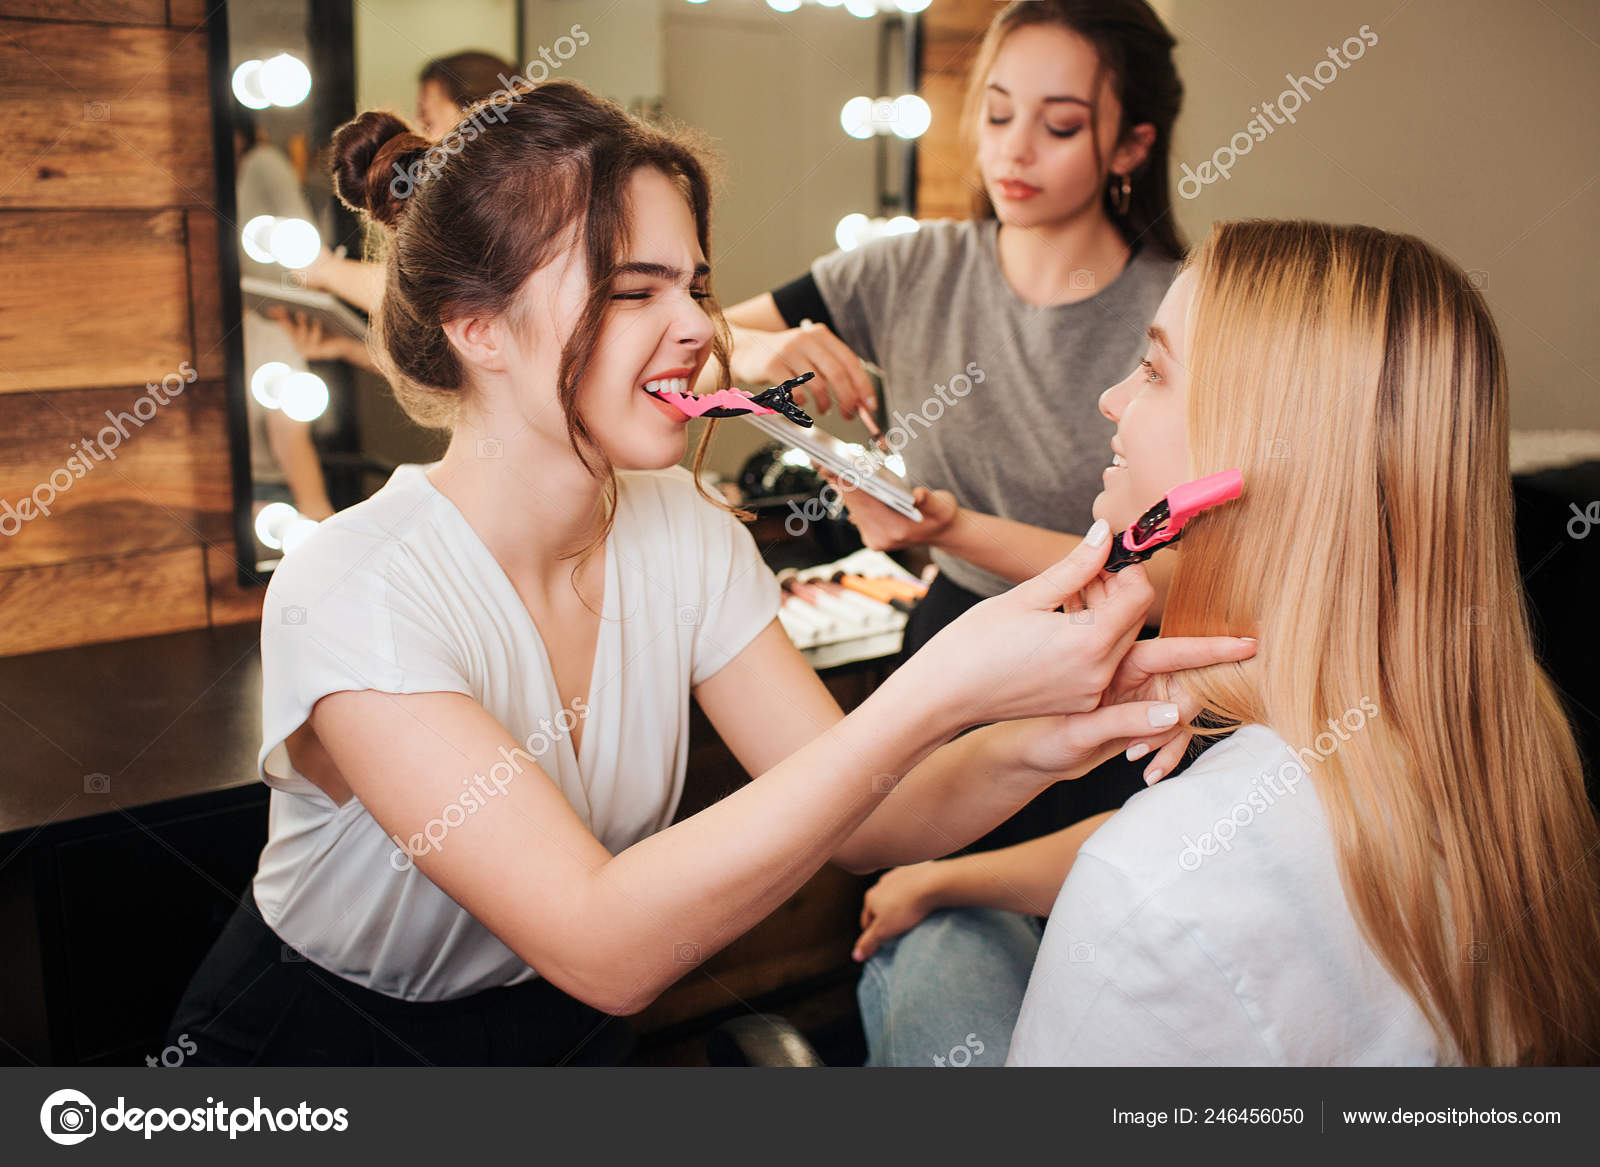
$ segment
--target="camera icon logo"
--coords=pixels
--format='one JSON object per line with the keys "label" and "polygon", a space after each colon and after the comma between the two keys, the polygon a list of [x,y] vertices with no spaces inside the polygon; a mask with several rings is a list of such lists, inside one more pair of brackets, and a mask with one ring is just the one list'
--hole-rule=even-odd
{"label": "camera icon logo", "polygon": [[307,611],[303,606],[295,605],[285,605],[281,610],[282,623],[286,625],[302,625],[306,624]]}
{"label": "camera icon logo", "polygon": [[1085,608],[1076,610],[1068,614],[1069,622],[1078,625],[1092,625],[1094,622],[1094,612],[1090,609]]}
{"label": "camera icon logo", "polygon": [[1096,279],[1095,272],[1090,269],[1075,269],[1069,275],[1069,285],[1074,290],[1093,290],[1096,285]]}
{"label": "camera icon logo", "polygon": [[84,782],[84,792],[88,794],[104,794],[109,793],[111,780],[109,775],[101,772],[86,774]]}
{"label": "camera icon logo", "polygon": [[64,1145],[76,1145],[95,1134],[97,1127],[97,1110],[92,1100],[78,1090],[62,1089],[50,1094],[43,1103],[40,1113],[41,1126],[46,1136],[56,1143]]}
{"label": "camera icon logo", "polygon": [[873,775],[871,787],[874,794],[889,794],[895,789],[898,779],[895,775],[888,773],[881,773]]}
{"label": "camera icon logo", "polygon": [[90,122],[108,122],[110,118],[110,108],[108,103],[102,102],[86,102],[84,106],[83,120]]}
{"label": "camera icon logo", "polygon": [[307,278],[304,270],[289,270],[281,274],[281,283],[285,288],[303,290],[307,288]]}
{"label": "camera icon logo", "polygon": [[699,611],[696,605],[682,605],[677,610],[677,623],[682,626],[693,626],[697,624],[699,619]]}
{"label": "camera icon logo", "polygon": [[1466,963],[1485,963],[1488,958],[1488,946],[1485,942],[1473,941],[1466,946],[1465,953]]}
{"label": "camera icon logo", "polygon": [[1480,269],[1473,269],[1466,273],[1469,285],[1475,289],[1480,291],[1486,288],[1489,282],[1489,275],[1487,271]]}
{"label": "camera icon logo", "polygon": [[1290,456],[1290,444],[1287,439],[1279,438],[1272,440],[1269,446],[1269,460],[1287,460]]}
{"label": "camera icon logo", "polygon": [[484,459],[499,459],[503,454],[503,441],[497,438],[482,438],[477,441],[476,446],[477,457]]}
{"label": "camera icon logo", "polygon": [[701,949],[697,943],[687,942],[680,942],[674,945],[674,958],[676,962],[689,964],[698,963],[701,959]]}
{"label": "camera icon logo", "polygon": [[1473,626],[1480,626],[1487,623],[1487,610],[1481,606],[1468,606],[1464,612],[1464,623]]}
{"label": "camera icon logo", "polygon": [[280,963],[304,963],[307,959],[304,954],[288,943],[283,943],[280,947]]}
{"label": "camera icon logo", "polygon": [[1069,952],[1069,962],[1074,963],[1094,963],[1096,950],[1094,944],[1087,942],[1076,942],[1071,945]]}

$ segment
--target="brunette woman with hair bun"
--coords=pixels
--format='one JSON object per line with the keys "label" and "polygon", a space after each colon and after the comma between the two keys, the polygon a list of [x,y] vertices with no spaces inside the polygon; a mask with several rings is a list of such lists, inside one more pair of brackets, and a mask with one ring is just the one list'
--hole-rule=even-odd
{"label": "brunette woman with hair bun", "polygon": [[[1167,700],[1169,671],[1249,656],[1254,646],[1236,639],[1133,643],[1153,593],[1139,568],[1100,580],[1109,542],[1105,525],[1048,572],[961,618],[847,717],[775,621],[780,592],[748,531],[683,469],[687,418],[650,388],[695,380],[711,359],[725,387],[726,328],[710,288],[710,189],[697,148],[569,82],[548,82],[484,110],[480,132],[440,152],[391,114],[367,113],[338,132],[335,174],[339,195],[390,229],[375,351],[410,415],[451,435],[439,462],[402,466],[376,495],[324,522],[274,573],[262,613],[263,739],[257,771],[272,788],[269,834],[252,887],[199,970],[172,1023],[207,1064],[534,1064],[622,1060],[630,1015],[781,904],[827,861],[857,873],[930,856],[981,833],[1047,786],[1133,744],[1180,741],[1181,699]],[[755,780],[713,806],[673,823],[685,779],[691,696]]]}

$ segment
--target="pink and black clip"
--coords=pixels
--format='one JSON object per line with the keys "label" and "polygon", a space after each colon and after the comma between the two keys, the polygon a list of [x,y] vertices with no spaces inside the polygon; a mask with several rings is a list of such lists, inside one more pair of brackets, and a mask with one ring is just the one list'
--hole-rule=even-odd
{"label": "pink and black clip", "polygon": [[1146,560],[1157,551],[1178,541],[1186,523],[1204,510],[1239,497],[1242,492],[1242,473],[1237,469],[1232,469],[1178,486],[1143,514],[1138,521],[1115,537],[1104,571],[1117,572],[1134,563]]}
{"label": "pink and black clip", "polygon": [[752,396],[731,388],[700,396],[671,392],[651,391],[654,396],[670,404],[689,417],[725,418],[753,414],[780,414],[796,424],[808,428],[814,425],[813,419],[792,400],[793,388],[813,378],[816,373],[810,371]]}

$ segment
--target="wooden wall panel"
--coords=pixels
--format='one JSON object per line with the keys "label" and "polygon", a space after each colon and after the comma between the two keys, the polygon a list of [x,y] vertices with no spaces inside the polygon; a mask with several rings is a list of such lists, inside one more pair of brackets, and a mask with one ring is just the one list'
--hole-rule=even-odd
{"label": "wooden wall panel", "polygon": [[4,612],[4,649],[10,655],[205,627],[208,615],[202,547],[195,545],[116,558],[102,558],[19,571],[0,572],[0,612]]}
{"label": "wooden wall panel", "polygon": [[166,0],[0,0],[0,17],[16,17],[68,21],[89,21],[122,24],[149,24],[160,25],[166,22]]}
{"label": "wooden wall panel", "polygon": [[205,35],[202,31],[0,20],[0,100],[7,112],[8,158],[24,164],[0,185],[0,207],[158,207],[214,203]]}
{"label": "wooden wall panel", "polygon": [[[164,406],[137,404],[149,393],[143,388],[0,395],[0,571],[231,539],[231,502],[224,393],[220,382],[187,385]],[[151,417],[141,424],[135,408]]]}
{"label": "wooden wall panel", "polygon": [[222,313],[217,218],[211,211],[189,210],[185,218],[185,232],[188,262],[188,291],[192,337],[191,359],[201,380],[219,380],[225,376],[224,325]]}
{"label": "wooden wall panel", "polygon": [[920,94],[929,104],[933,116],[929,130],[918,142],[917,217],[923,219],[970,217],[971,192],[979,185],[968,147],[961,142],[960,115],[970,69],[989,23],[1001,6],[990,0],[935,0],[922,15],[921,68]]}
{"label": "wooden wall panel", "polygon": [[[0,656],[259,619],[262,590],[236,581],[216,220],[204,0],[0,0],[0,97],[15,133],[9,157],[24,164],[0,172]],[[99,437],[108,410],[133,412],[151,382],[192,369],[196,378],[139,425],[125,421],[113,457],[79,456],[73,444]],[[37,492],[53,512],[24,519],[17,506]]]}
{"label": "wooden wall panel", "polygon": [[189,277],[182,210],[146,212],[66,212],[20,211],[0,215],[0,314],[7,343],[0,369],[0,392],[146,383],[177,371],[194,351],[189,326]]}

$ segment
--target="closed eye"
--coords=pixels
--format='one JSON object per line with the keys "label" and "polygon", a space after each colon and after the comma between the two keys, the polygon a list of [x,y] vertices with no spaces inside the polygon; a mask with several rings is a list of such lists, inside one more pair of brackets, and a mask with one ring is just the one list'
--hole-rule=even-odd
{"label": "closed eye", "polygon": [[1149,359],[1145,358],[1141,358],[1139,364],[1146,374],[1145,378],[1148,382],[1157,383],[1161,382],[1162,378]]}

